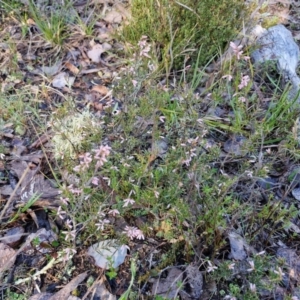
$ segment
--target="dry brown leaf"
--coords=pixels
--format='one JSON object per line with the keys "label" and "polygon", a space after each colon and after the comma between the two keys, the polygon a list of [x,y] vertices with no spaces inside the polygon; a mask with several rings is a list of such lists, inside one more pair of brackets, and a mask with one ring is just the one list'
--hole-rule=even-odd
{"label": "dry brown leaf", "polygon": [[80,70],[75,66],[71,63],[70,62],[66,62],[65,65],[66,68],[71,72],[76,75],[79,74]]}
{"label": "dry brown leaf", "polygon": [[[0,274],[0,282],[2,278],[4,273],[7,269],[11,268],[15,261],[17,256],[18,255],[25,249],[28,247],[31,247],[31,243],[33,239],[39,236],[40,232],[38,230],[38,232],[30,234],[26,239],[25,243],[16,251],[7,254],[5,260],[3,259],[0,260],[1,261]],[[0,245],[0,255],[2,255],[4,249],[5,250],[7,248],[3,247],[2,249]],[[5,257],[3,256],[2,256],[3,258]],[[1,242],[0,244],[1,246]]]}
{"label": "dry brown leaf", "polygon": [[[56,197],[61,192],[56,188],[52,187],[50,180],[45,179],[43,175],[39,173],[40,169],[39,167],[32,167],[27,162],[20,159],[18,160],[12,161],[11,166],[11,170],[18,178],[20,183],[19,187],[16,191],[16,196],[20,197],[23,203],[27,203],[28,200],[34,195],[40,195],[40,198],[49,198]],[[25,175],[25,171],[28,170]],[[3,193],[3,190],[0,191]]]}
{"label": "dry brown leaf", "polygon": [[11,264],[12,266],[16,257],[15,255],[16,251],[15,250],[11,248],[7,245],[3,243],[0,243],[0,271],[1,273],[1,269],[6,265],[7,261],[8,261],[14,257],[14,258],[11,262]]}
{"label": "dry brown leaf", "polygon": [[96,110],[101,112],[102,110],[103,112],[103,107],[104,107],[102,103],[98,103],[96,102],[91,105],[96,109]]}
{"label": "dry brown leaf", "polygon": [[92,87],[92,91],[95,91],[103,95],[106,95],[109,91],[110,90],[106,87],[102,85],[96,85]]}
{"label": "dry brown leaf", "polygon": [[36,24],[34,20],[30,18],[28,18],[26,22],[28,26],[29,25],[35,25]]}

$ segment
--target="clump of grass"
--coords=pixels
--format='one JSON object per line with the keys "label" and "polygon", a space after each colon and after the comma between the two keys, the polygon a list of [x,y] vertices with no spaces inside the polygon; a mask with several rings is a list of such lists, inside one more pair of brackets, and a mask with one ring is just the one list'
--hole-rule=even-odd
{"label": "clump of grass", "polygon": [[34,3],[30,0],[29,3],[29,10],[38,28],[41,32],[43,37],[47,41],[53,46],[62,46],[64,41],[68,35],[67,30],[67,24],[65,15],[63,7],[62,7],[56,11],[51,11],[49,16],[37,8]]}
{"label": "clump of grass", "polygon": [[177,68],[182,68],[184,61],[189,61],[189,65],[196,61],[199,49],[201,48],[201,55],[199,59],[200,66],[203,65],[226,46],[229,40],[239,32],[242,26],[244,19],[247,18],[248,10],[244,2],[235,0],[212,0],[195,2],[190,0],[176,1],[160,0],[156,1],[150,0],[146,7],[143,0],[134,0],[131,7],[132,13],[132,18],[129,24],[123,28],[122,34],[125,40],[136,44],[143,35],[148,36],[151,41],[155,42],[158,52],[161,57],[162,65],[168,70],[173,67]]}

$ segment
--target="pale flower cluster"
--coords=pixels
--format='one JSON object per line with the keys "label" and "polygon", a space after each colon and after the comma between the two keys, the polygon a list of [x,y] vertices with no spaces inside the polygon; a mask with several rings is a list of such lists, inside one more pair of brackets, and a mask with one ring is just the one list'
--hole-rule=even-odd
{"label": "pale flower cluster", "polygon": [[[76,172],[80,172],[85,170],[89,168],[90,164],[93,160],[93,159],[96,160],[96,169],[97,169],[103,166],[106,161],[107,163],[107,158],[110,153],[111,149],[112,148],[106,145],[105,146],[101,145],[98,149],[94,150],[95,154],[93,157],[90,153],[91,152],[87,152],[81,155],[79,155],[80,162],[81,163],[72,169]],[[95,177],[92,180],[92,184],[96,185],[99,183],[99,179]]]}
{"label": "pale flower cluster", "polygon": [[242,51],[243,46],[241,45],[238,46],[233,42],[231,40],[230,45],[230,46],[233,52],[237,59],[238,60],[240,60],[242,58],[247,61],[248,60],[251,58],[248,56],[243,55],[243,49]]}
{"label": "pale flower cluster", "polygon": [[151,58],[148,53],[149,53],[151,49],[151,44],[150,46],[147,42],[148,37],[144,35],[143,35],[138,43],[139,48],[140,46],[140,51],[139,55],[142,57],[143,56],[149,58]]}
{"label": "pale flower cluster", "polygon": [[139,240],[144,239],[144,236],[142,231],[136,227],[126,226],[123,232],[124,233],[132,240],[133,240],[134,238],[141,239]]}
{"label": "pale flower cluster", "polygon": [[[243,55],[243,49],[242,51],[243,46],[241,45],[237,46],[234,42],[230,42],[230,46],[237,60],[240,60],[241,58],[247,61],[251,58],[248,56]],[[243,74],[241,74],[241,81],[239,85],[238,86],[239,89],[241,89],[247,86],[250,81],[250,77],[247,75],[243,76]],[[231,81],[233,77],[229,74],[227,74],[222,77],[223,78],[227,78],[229,82],[230,81]],[[241,102],[244,102],[244,98],[240,99]]]}

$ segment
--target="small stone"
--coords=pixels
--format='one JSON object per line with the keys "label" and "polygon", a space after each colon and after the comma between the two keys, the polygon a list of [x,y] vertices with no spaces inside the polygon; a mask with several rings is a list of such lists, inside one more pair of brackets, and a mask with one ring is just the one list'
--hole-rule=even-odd
{"label": "small stone", "polygon": [[246,138],[240,135],[236,135],[228,140],[224,143],[224,151],[231,154],[238,155],[236,156],[245,155],[246,153],[246,148],[245,146]]}
{"label": "small stone", "polygon": [[292,190],[292,194],[293,196],[296,200],[300,201],[300,188],[296,188]]}

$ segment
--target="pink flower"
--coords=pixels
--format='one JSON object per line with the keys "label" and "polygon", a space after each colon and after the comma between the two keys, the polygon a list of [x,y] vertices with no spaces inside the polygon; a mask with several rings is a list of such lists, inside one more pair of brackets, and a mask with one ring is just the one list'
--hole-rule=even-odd
{"label": "pink flower", "polygon": [[120,213],[117,209],[113,209],[111,210],[107,213],[115,217],[117,214],[121,214]]}
{"label": "pink flower", "polygon": [[67,198],[60,197],[60,201],[65,205],[68,205],[69,200],[70,202],[69,198],[65,197]]}
{"label": "pink flower", "polygon": [[60,219],[64,219],[64,216],[62,215],[66,215],[66,212],[62,210],[61,206],[59,206],[56,214]]}
{"label": "pink flower", "polygon": [[92,162],[92,158],[90,153],[88,151],[87,153],[80,155],[79,156],[80,160],[80,164],[73,168],[73,169],[75,172],[79,172],[83,170],[88,169],[91,162]]}
{"label": "pink flower", "polygon": [[71,240],[70,241],[75,239],[76,237],[76,230],[72,230],[74,231],[63,231],[63,232],[66,236],[65,235],[65,240],[67,241]]}
{"label": "pink flower", "polygon": [[104,165],[105,161],[106,163],[107,161],[106,157],[110,154],[111,147],[107,146],[108,145],[104,146],[101,145],[98,150],[94,150],[95,154],[94,158],[97,160],[96,167],[97,168],[98,168]]}
{"label": "pink flower", "polygon": [[97,226],[97,230],[99,230],[103,231],[106,224],[110,223],[110,221],[106,219],[102,219],[104,220],[99,220],[99,222],[95,224]]}
{"label": "pink flower", "polygon": [[250,80],[250,77],[248,75],[244,75],[246,76],[243,76],[241,82],[238,86],[239,89],[241,89],[247,86]]}
{"label": "pink flower", "polygon": [[70,229],[72,229],[73,225],[71,224],[72,222],[69,218],[66,222],[66,226]]}
{"label": "pink flower", "polygon": [[214,272],[214,270],[218,269],[215,265],[214,267],[210,261],[208,261],[208,265],[209,265],[207,269],[207,271],[208,273],[213,272]]}
{"label": "pink flower", "polygon": [[129,204],[131,205],[135,203],[136,202],[132,199],[128,198],[124,200],[124,201],[123,207],[127,207]]}
{"label": "pink flower", "polygon": [[82,166],[81,165],[77,165],[77,166],[73,168],[74,171],[78,173],[79,172],[81,171]]}
{"label": "pink flower", "polygon": [[240,59],[242,54],[243,54],[243,51],[240,50],[244,47],[241,45],[237,46],[234,42],[230,42],[230,46],[232,49],[234,53],[238,60]]}
{"label": "pink flower", "polygon": [[99,178],[95,177],[93,177],[91,182],[93,182],[91,183],[97,186],[99,185]]}
{"label": "pink flower", "polygon": [[82,189],[76,188],[73,187],[73,184],[72,184],[68,186],[69,191],[73,194],[78,196],[82,193]]}
{"label": "pink flower", "polygon": [[79,155],[79,158],[81,158],[81,163],[84,167],[84,169],[88,168],[91,162],[92,162],[92,158],[90,153],[88,152],[82,155]]}
{"label": "pink flower", "polygon": [[141,239],[139,240],[144,239],[144,236],[142,231],[136,227],[126,226],[123,232],[124,233],[132,240],[133,240],[134,238]]}
{"label": "pink flower", "polygon": [[95,159],[98,159],[104,156],[105,157],[109,155],[110,153],[111,147],[107,146],[108,145],[104,146],[102,144],[99,148],[99,149],[93,151],[97,154],[95,154]]}
{"label": "pink flower", "polygon": [[160,116],[159,119],[163,124],[165,119],[167,119],[163,116]]}

